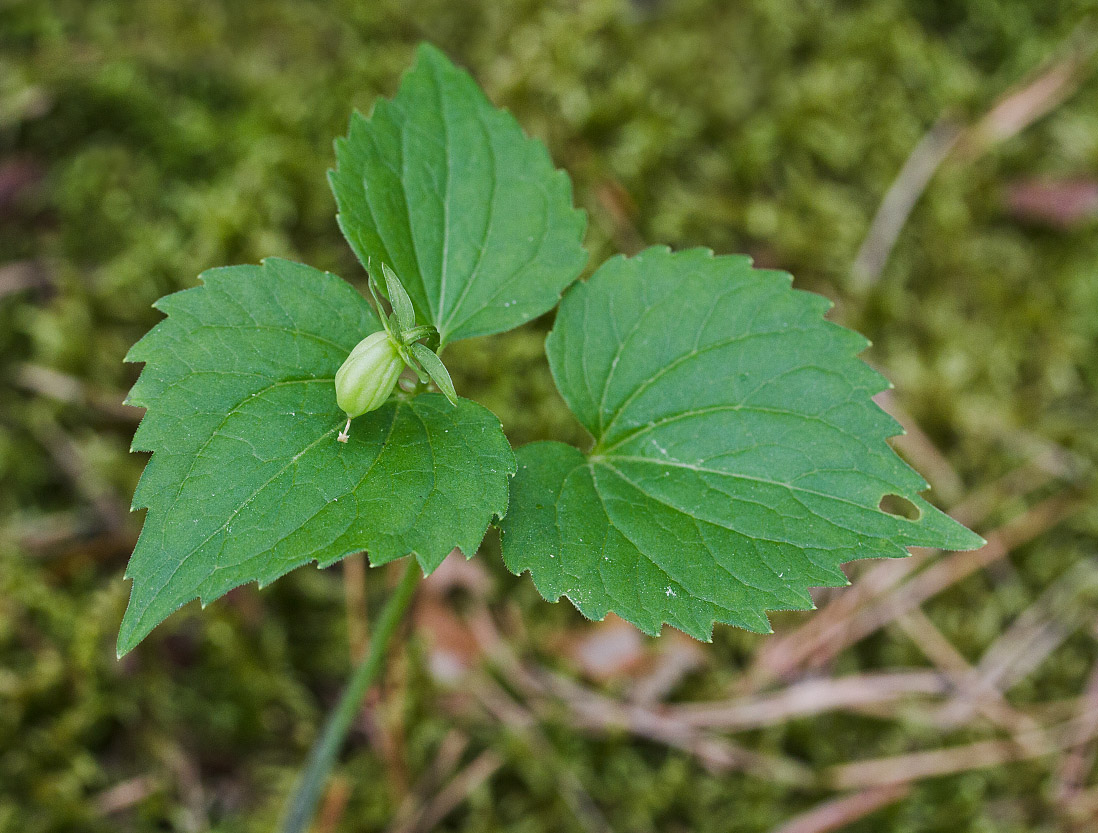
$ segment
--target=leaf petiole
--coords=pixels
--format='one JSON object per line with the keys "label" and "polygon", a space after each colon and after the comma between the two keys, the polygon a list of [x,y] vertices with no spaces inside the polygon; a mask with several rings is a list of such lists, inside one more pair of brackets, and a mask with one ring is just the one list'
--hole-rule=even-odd
{"label": "leaf petiole", "polygon": [[306,766],[291,796],[279,830],[283,833],[305,833],[310,827],[319,799],[345,740],[352,722],[359,711],[366,695],[380,674],[387,647],[411,602],[421,574],[420,568],[414,557],[408,557],[408,564],[399,584],[382,609],[372,633],[367,656],[356,668],[336,708],[330,715],[322,732],[311,749]]}

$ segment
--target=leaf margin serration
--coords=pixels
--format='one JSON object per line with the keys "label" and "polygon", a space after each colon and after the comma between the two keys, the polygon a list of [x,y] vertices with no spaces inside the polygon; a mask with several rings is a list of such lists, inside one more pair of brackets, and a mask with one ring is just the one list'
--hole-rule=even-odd
{"label": "leaf margin serration", "polygon": [[[258,265],[221,267],[201,273],[199,285],[158,299],[154,306],[167,315],[129,350],[125,361],[145,363],[126,401],[146,410],[134,438],[131,450],[152,452],[135,491],[132,509],[148,509],[141,536],[151,529],[159,489],[171,484],[171,479],[157,483],[158,460],[171,451],[161,434],[171,426],[171,414],[162,413],[162,396],[176,384],[187,381],[189,373],[165,368],[164,355],[171,355],[168,365],[179,357],[165,352],[167,344],[186,335],[183,322],[196,314],[196,308],[216,297],[222,280],[244,280],[297,271],[303,286],[316,293],[334,292],[340,302],[332,314],[341,315],[340,309],[354,307],[348,327],[363,325],[353,336],[348,332],[343,334],[344,343],[334,344],[329,369],[332,375],[343,357],[334,349],[349,350],[355,340],[381,327],[370,305],[355,289],[335,275],[279,258],[267,258]],[[455,529],[448,544],[422,553],[419,547],[387,551],[376,541],[358,541],[337,551],[324,552],[324,544],[318,544],[303,558],[257,577],[242,579],[209,595],[199,592],[178,599],[153,614],[149,621],[145,617],[160,591],[149,601],[135,619],[133,613],[137,592],[141,538],[124,576],[133,580],[127,614],[119,631],[118,652],[120,657],[138,644],[156,625],[195,598],[204,606],[232,588],[255,581],[261,588],[304,563],[317,562],[322,568],[363,549],[371,549],[370,562],[376,566],[410,555],[415,557],[426,575],[455,547],[471,558],[490,524],[506,515],[509,493],[507,481],[514,470],[514,455],[502,433],[498,418],[477,403],[461,399],[461,414],[476,418],[482,435],[490,425],[498,436],[489,435],[490,453],[498,455],[501,470],[493,473],[490,499],[482,506],[479,534]],[[404,411],[424,421],[420,411],[434,404],[459,414],[440,394],[425,394],[408,401],[392,401],[376,414],[392,409],[394,423]],[[333,386],[331,426],[326,433],[333,438],[343,418],[335,403]],[[314,379],[322,386],[327,376]],[[217,308],[226,311],[230,308],[223,304]]]}
{"label": "leaf margin serration", "polygon": [[[551,602],[566,596],[587,618],[600,619],[612,611],[655,636],[666,623],[704,641],[710,641],[715,623],[725,623],[758,632],[770,632],[769,611],[815,609],[808,591],[812,587],[843,586],[850,583],[840,566],[851,561],[877,557],[904,557],[909,546],[927,546],[951,549],[974,549],[985,542],[940,511],[918,494],[927,488],[926,482],[896,454],[887,440],[903,434],[903,428],[867,397],[867,405],[879,412],[881,427],[888,426],[877,439],[912,477],[913,490],[886,490],[912,501],[922,513],[914,522],[877,510],[892,522],[909,524],[899,529],[914,533],[902,535],[879,552],[869,552],[838,561],[823,570],[823,579],[793,590],[793,598],[786,603],[759,606],[738,616],[704,615],[692,622],[674,620],[665,615],[650,619],[622,613],[620,601],[592,600],[584,587],[566,587],[564,567],[555,573],[545,567],[563,556],[559,511],[552,520],[541,519],[543,537],[558,536],[552,545],[557,551],[542,553],[540,565],[527,554],[539,546],[529,534],[518,535],[524,514],[530,510],[522,490],[530,484],[530,475],[523,475],[535,455],[557,453],[574,458],[576,464],[561,478],[553,506],[559,507],[567,480],[583,467],[593,472],[602,461],[598,452],[601,441],[589,407],[582,416],[569,394],[567,373],[561,367],[563,327],[580,299],[615,270],[645,258],[669,258],[681,265],[690,261],[733,264],[757,276],[784,283],[787,292],[813,310],[820,323],[845,344],[845,357],[880,381],[876,393],[892,387],[886,378],[863,362],[858,355],[870,344],[866,338],[823,317],[834,304],[817,294],[791,288],[792,276],[782,271],[754,269],[746,256],[716,255],[707,247],[675,252],[665,246],[653,246],[631,257],[615,256],[600,267],[589,280],[573,285],[568,291],[546,344],[554,380],[566,403],[595,440],[595,448],[587,454],[561,443],[533,443],[517,450],[519,472],[512,482],[511,514],[501,524],[503,557],[510,571],[516,574],[529,572],[540,594]],[[566,356],[582,366],[581,352],[573,343]],[[550,492],[541,496],[544,502],[555,496]],[[522,539],[516,548],[514,538]],[[540,502],[536,509],[546,510]],[[668,595],[675,589],[668,585]]]}

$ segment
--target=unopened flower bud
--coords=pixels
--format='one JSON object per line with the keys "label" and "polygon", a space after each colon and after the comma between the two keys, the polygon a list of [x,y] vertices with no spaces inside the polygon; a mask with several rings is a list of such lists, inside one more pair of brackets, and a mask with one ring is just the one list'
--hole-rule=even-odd
{"label": "unopened flower bud", "polygon": [[[380,407],[390,396],[405,365],[398,352],[397,347],[386,332],[380,331],[371,334],[358,343],[335,375],[336,396],[338,405],[347,415],[349,420]],[[339,438],[345,442],[346,431]]]}

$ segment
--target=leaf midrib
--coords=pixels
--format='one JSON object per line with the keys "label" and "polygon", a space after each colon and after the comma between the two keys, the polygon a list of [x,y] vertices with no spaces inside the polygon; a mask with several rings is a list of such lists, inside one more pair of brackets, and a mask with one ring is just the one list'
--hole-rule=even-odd
{"label": "leaf midrib", "polygon": [[[766,336],[784,336],[791,333],[806,333],[811,331],[806,328],[787,327],[783,329],[739,333],[735,335],[690,351],[681,355],[662,367],[635,387],[620,406],[616,408],[610,421],[598,434],[596,450],[604,451],[601,445],[602,441],[611,434],[612,429],[622,415],[635,400],[667,374],[684,363],[700,355],[738,343]],[[769,379],[764,381],[760,387],[768,383]]]}
{"label": "leaf midrib", "polygon": [[[667,467],[685,469],[701,473],[760,483],[814,496],[849,505],[863,511],[874,511],[873,507],[844,498],[788,483],[736,472],[727,471],[675,461],[654,459],[640,456],[593,455],[587,459],[593,464],[603,464],[614,470],[613,461],[619,462],[638,463]],[[671,504],[665,504],[677,511],[689,515],[689,511]],[[638,485],[638,490],[645,494],[650,494]],[[656,500],[663,502],[660,498],[652,496]],[[809,509],[812,514],[823,517]]]}

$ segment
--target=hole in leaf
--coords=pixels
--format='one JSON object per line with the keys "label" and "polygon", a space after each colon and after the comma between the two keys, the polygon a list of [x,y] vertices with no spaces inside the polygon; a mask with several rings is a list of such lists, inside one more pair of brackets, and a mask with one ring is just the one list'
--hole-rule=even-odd
{"label": "hole in leaf", "polygon": [[886,494],[881,499],[879,503],[879,509],[886,513],[912,521],[918,521],[921,516],[921,510],[911,501],[899,495],[893,494]]}

